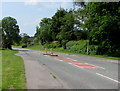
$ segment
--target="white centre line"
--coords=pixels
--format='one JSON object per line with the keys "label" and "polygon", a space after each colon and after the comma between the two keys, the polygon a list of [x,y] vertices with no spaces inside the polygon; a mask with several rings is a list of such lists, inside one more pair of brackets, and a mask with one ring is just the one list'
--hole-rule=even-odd
{"label": "white centre line", "polygon": [[95,73],[98,75],[106,78],[115,82],[120,83],[120,82],[111,78],[98,73]]}

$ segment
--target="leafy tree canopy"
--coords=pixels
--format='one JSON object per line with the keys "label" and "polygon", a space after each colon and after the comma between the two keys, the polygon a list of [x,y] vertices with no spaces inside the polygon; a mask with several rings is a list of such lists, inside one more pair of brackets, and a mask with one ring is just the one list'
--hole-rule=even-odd
{"label": "leafy tree canopy", "polygon": [[6,48],[12,49],[11,45],[13,45],[15,43],[19,43],[20,39],[19,32],[20,32],[19,27],[17,24],[17,23],[16,19],[15,19],[11,17],[6,17],[2,19],[2,30],[4,34],[4,44],[3,44],[5,49]]}

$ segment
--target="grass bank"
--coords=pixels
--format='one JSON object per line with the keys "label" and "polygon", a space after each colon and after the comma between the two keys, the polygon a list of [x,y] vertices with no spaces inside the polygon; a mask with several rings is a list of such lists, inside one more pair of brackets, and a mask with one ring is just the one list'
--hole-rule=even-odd
{"label": "grass bank", "polygon": [[[57,52],[65,53],[74,54],[87,55],[87,54],[78,53],[76,52],[72,52],[68,50],[64,50],[61,46],[61,48],[54,48],[54,51]],[[111,59],[116,60],[120,60],[120,58],[118,57],[113,57],[105,55],[88,55],[91,56],[103,58]],[[30,49],[39,50],[44,50],[44,47],[41,45],[33,45],[26,48]],[[16,45],[16,47],[17,47],[17,46]],[[48,48],[48,50],[49,50],[49,49]]]}
{"label": "grass bank", "polygon": [[3,50],[2,53],[2,89],[26,89],[26,82],[25,75],[24,64],[22,58],[15,55],[14,54],[18,53],[18,51],[8,50]]}

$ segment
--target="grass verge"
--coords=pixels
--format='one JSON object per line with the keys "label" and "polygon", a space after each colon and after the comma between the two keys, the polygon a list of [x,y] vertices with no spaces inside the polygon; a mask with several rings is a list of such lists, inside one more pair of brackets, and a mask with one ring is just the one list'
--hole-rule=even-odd
{"label": "grass verge", "polygon": [[0,49],[0,91],[2,88],[2,51]]}
{"label": "grass verge", "polygon": [[26,81],[25,77],[24,64],[22,58],[15,55],[14,54],[18,53],[18,51],[8,50],[3,50],[2,53],[2,89],[26,89]]}
{"label": "grass verge", "polygon": [[[67,53],[72,54],[84,55],[88,55],[87,54],[78,53],[74,52],[70,52],[69,50],[65,50],[62,48],[55,48],[55,50],[54,48],[55,52]],[[115,60],[120,60],[120,58],[118,57],[113,57],[105,55],[90,55],[88,56],[92,56],[97,57],[110,59]],[[40,50],[44,50],[44,47],[41,45],[33,45],[28,47],[27,48],[27,49]],[[17,48],[20,48],[16,46],[14,46]],[[48,48],[48,50],[49,50],[49,49]]]}

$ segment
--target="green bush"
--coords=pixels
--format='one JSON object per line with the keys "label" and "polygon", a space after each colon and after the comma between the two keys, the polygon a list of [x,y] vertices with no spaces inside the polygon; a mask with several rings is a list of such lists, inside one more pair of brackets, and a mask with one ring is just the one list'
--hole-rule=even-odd
{"label": "green bush", "polygon": [[[78,41],[71,41],[66,44],[67,48],[68,51],[71,52],[78,53],[87,54],[87,44],[87,40],[82,40]],[[90,54],[96,54],[97,49],[98,47],[94,45],[89,45],[88,48],[89,51],[88,52]]]}
{"label": "green bush", "polygon": [[97,52],[98,46],[94,45],[89,45],[89,54],[95,55]]}
{"label": "green bush", "polygon": [[59,47],[59,43],[46,43],[45,45],[44,43],[44,48],[58,48]]}

